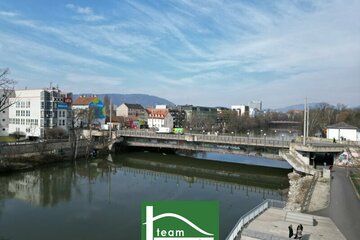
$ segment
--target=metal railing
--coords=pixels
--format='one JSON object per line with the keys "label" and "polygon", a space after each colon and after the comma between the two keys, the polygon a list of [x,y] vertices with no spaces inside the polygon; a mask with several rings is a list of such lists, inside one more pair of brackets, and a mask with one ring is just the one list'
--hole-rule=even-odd
{"label": "metal railing", "polygon": [[263,146],[274,147],[289,148],[290,140],[281,140],[270,138],[248,137],[243,137],[227,135],[215,135],[193,134],[186,134],[182,135],[176,134],[167,134],[157,133],[149,131],[133,130],[117,130],[117,136],[139,137],[150,138],[164,139],[181,140],[187,140],[191,139],[193,141],[211,142],[232,144],[247,145]]}
{"label": "metal railing", "polygon": [[278,208],[284,208],[286,203],[287,202],[277,200],[269,199],[267,199],[244,215],[240,218],[226,239],[227,240],[234,240],[241,232],[246,224],[247,224],[267,209],[271,207]]}
{"label": "metal railing", "polygon": [[319,173],[317,170],[314,174],[310,184],[310,187],[308,188],[303,201],[301,205],[301,212],[305,212],[309,210],[309,206],[311,201],[311,197],[315,188],[315,185],[319,177]]}

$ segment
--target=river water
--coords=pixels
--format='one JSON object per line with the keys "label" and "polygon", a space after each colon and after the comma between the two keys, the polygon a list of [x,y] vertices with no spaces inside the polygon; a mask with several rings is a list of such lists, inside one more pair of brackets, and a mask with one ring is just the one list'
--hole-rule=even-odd
{"label": "river water", "polygon": [[[225,239],[241,215],[244,214],[267,198],[282,200],[286,200],[288,184],[287,174],[290,170],[287,165],[274,161],[275,166],[281,165],[282,169],[240,164],[239,162],[247,162],[258,163],[264,161],[271,165],[272,160],[266,160],[246,157],[224,156],[225,162],[219,162],[221,156],[210,154],[195,155],[198,159],[178,155],[144,152],[131,152],[124,154],[112,155],[106,160],[92,160],[88,162],[82,161],[74,163],[58,164],[27,172],[16,173],[0,177],[0,240],[25,240],[34,239],[38,240],[105,239],[135,240],[140,239],[141,231],[141,211],[140,207],[142,201],[166,200],[215,200],[219,202],[220,210],[220,239]],[[205,160],[209,158],[214,160]]]}

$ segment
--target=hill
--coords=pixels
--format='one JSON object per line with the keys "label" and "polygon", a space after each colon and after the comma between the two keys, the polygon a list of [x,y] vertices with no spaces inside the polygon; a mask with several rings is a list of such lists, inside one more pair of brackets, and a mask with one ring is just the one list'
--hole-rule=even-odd
{"label": "hill", "polygon": [[[274,111],[281,112],[288,112],[290,110],[303,110],[304,108],[304,104],[296,104],[298,105],[293,105],[287,106],[282,108],[274,109]],[[331,104],[323,103],[308,103],[310,109],[312,109],[316,108],[320,105],[325,104],[329,105]]]}
{"label": "hill", "polygon": [[74,94],[73,97],[75,101],[80,95],[95,95],[99,97],[99,98],[103,100],[105,95],[106,95],[111,99],[112,103],[118,106],[122,104],[123,103],[133,103],[140,104],[144,107],[153,107],[156,105],[160,105],[175,106],[175,104],[166,99],[155,96],[143,94],[99,94],[84,93],[80,94]]}

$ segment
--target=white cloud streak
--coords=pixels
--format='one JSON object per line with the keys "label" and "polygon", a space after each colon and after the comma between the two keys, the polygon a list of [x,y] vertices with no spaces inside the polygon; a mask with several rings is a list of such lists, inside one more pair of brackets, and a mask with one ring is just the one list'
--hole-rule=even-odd
{"label": "white cloud streak", "polygon": [[[35,38],[3,33],[4,40],[0,40],[0,53],[19,55],[29,59],[33,57],[41,60],[33,64],[34,71],[44,72],[47,68],[52,69],[51,65],[46,63],[47,59],[52,58],[67,66],[73,75],[62,74],[67,81],[86,79],[86,64],[92,65],[91,73],[104,79],[108,76],[109,85],[122,81],[122,91],[134,90],[167,97],[179,103],[194,103],[202,105],[228,105],[246,102],[252,99],[264,99],[265,104],[272,107],[286,102],[296,103],[306,95],[313,96],[320,101],[343,101],[347,104],[360,101],[358,94],[360,87],[360,21],[358,13],[360,9],[360,1],[350,0],[345,3],[339,0],[320,1],[267,1],[256,5],[250,2],[210,0],[205,4],[198,1],[184,0],[180,1],[164,1],[165,7],[156,7],[157,2],[146,3],[139,1],[121,2],[116,10],[122,15],[130,14],[116,19],[109,11],[101,12],[108,17],[95,13],[92,7],[67,4],[66,8],[76,14],[75,21],[58,24],[34,21],[14,12],[0,11],[0,20],[33,31]],[[336,92],[337,100],[329,96],[328,92]],[[48,39],[54,39],[53,46]],[[17,45],[9,45],[13,40]],[[183,90],[183,94],[179,94],[179,88]],[[36,38],[43,35],[43,39]]]}
{"label": "white cloud streak", "polygon": [[104,20],[106,18],[101,15],[98,15],[94,14],[93,9],[89,7],[83,7],[77,6],[73,4],[67,4],[66,7],[74,11],[80,15],[82,17],[77,17],[77,19],[82,19],[82,20],[91,22]]}

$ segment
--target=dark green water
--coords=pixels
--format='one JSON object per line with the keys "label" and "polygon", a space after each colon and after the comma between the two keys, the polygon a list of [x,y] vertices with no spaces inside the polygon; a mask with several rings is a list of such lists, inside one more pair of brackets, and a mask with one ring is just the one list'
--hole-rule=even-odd
{"label": "dark green water", "polygon": [[23,240],[27,239],[45,240],[82,239],[86,240],[99,239],[112,239],[135,240],[140,239],[141,215],[140,208],[141,202],[147,200],[215,200],[220,202],[220,235],[222,240],[226,237],[240,216],[244,214],[267,198],[285,200],[288,183],[287,174],[289,170],[262,167],[195,159],[182,156],[151,153],[127,153],[112,156],[113,162],[102,160],[93,161],[89,163],[83,162],[56,165],[33,171],[13,174],[0,177],[0,239]]}

